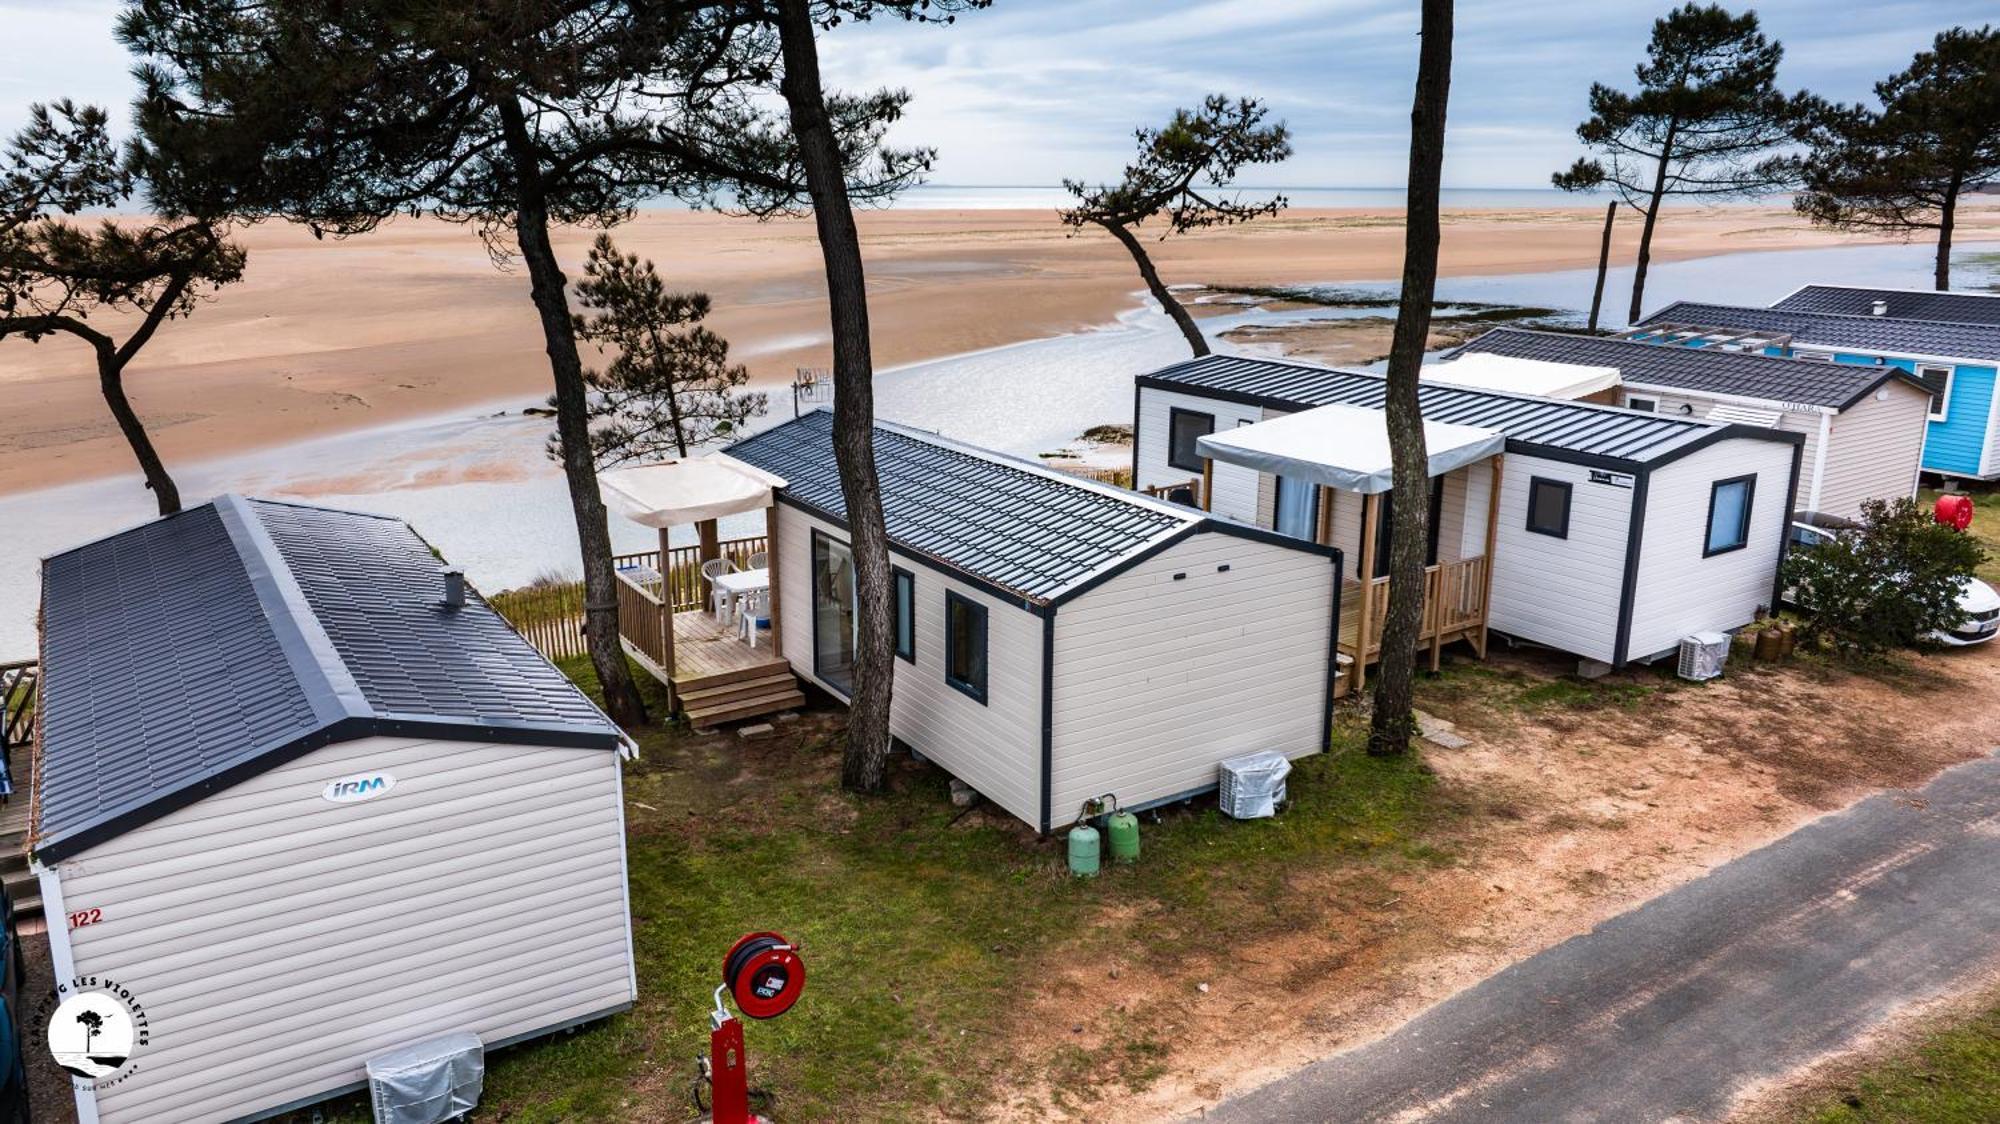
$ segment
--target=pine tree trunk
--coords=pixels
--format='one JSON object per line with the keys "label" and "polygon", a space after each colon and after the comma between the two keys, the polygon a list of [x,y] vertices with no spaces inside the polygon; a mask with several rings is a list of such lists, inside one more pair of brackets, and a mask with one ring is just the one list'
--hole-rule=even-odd
{"label": "pine tree trunk", "polygon": [[1598,327],[1608,268],[1608,261],[1612,240],[1613,229],[1618,203],[1615,199],[1608,204],[1603,226],[1596,277],[1587,325],[1587,330],[1595,332]]}
{"label": "pine tree trunk", "polygon": [[598,489],[590,436],[588,394],[566,294],[566,282],[549,238],[549,216],[540,185],[540,167],[519,106],[503,98],[500,110],[518,192],[516,231],[518,245],[530,277],[532,298],[539,314],[553,378],[559,448],[581,550],[584,582],[586,645],[601,688],[608,716],[620,726],[632,728],[646,722],[646,714],[620,643],[616,580],[606,510]]}
{"label": "pine tree trunk", "polygon": [[121,380],[126,359],[110,349],[107,343],[96,348],[101,394],[140,466],[148,489],[154,492],[160,515],[171,515],[181,510],[181,498],[176,484],[167,471],[142,422],[129,402]]}
{"label": "pine tree trunk", "polygon": [[1098,222],[1102,226],[1116,237],[1132,256],[1149,291],[1173,321],[1188,343],[1195,358],[1211,354],[1211,348],[1190,315],[1164,283],[1139,240],[1124,225],[1113,222]]}
{"label": "pine tree trunk", "polygon": [[859,633],[842,782],[850,790],[868,792],[883,788],[889,747],[894,635],[888,541],[874,456],[872,362],[863,262],[837,142],[825,106],[809,0],[779,0],[777,7],[784,68],[781,91],[786,100],[810,194],[827,277],[834,358],[833,444],[845,503],[855,577]]}
{"label": "pine tree trunk", "polygon": [[1950,288],[1950,264],[1955,222],[1955,211],[1960,186],[1954,181],[1946,195],[1940,209],[1939,230],[1934,269],[1934,288],[1940,292]]}
{"label": "pine tree trunk", "polygon": [[1420,58],[1412,112],[1404,270],[1388,368],[1385,414],[1392,455],[1392,504],[1389,601],[1385,615],[1368,753],[1381,754],[1405,753],[1415,732],[1413,691],[1417,647],[1424,607],[1430,482],[1419,395],[1419,379],[1434,299],[1439,239],[1439,194],[1450,78],[1453,0],[1423,0]]}
{"label": "pine tree trunk", "polygon": [[1627,321],[1628,325],[1637,324],[1642,318],[1644,291],[1650,259],[1650,247],[1666,188],[1668,169],[1679,127],[1670,123],[1656,171],[1656,179],[1649,197],[1638,245],[1633,286]]}

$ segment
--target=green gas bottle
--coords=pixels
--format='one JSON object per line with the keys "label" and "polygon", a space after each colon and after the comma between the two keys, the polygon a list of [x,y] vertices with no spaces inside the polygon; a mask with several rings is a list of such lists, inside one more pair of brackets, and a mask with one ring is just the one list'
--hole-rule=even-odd
{"label": "green gas bottle", "polygon": [[1068,866],[1072,875],[1079,877],[1092,877],[1100,872],[1100,836],[1097,830],[1086,823],[1078,823],[1068,834]]}
{"label": "green gas bottle", "polygon": [[1111,858],[1117,863],[1136,863],[1140,853],[1140,840],[1139,823],[1135,815],[1121,809],[1107,818],[1108,845]]}

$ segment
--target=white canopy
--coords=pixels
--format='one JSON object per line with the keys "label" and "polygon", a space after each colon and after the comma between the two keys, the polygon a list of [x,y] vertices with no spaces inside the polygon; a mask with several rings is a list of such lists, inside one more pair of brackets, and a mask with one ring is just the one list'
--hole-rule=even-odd
{"label": "white canopy", "polygon": [[1490,390],[1574,400],[1618,386],[1621,382],[1619,368],[1530,359],[1480,352],[1468,352],[1453,360],[1422,367],[1422,377],[1425,381],[1483,390]]}
{"label": "white canopy", "polygon": [[718,452],[701,457],[615,470],[598,475],[600,493],[607,506],[621,515],[644,526],[662,529],[770,507],[773,488],[784,487],[786,480]]}
{"label": "white canopy", "polygon": [[[1220,431],[1198,438],[1198,453],[1217,461],[1364,494],[1387,492],[1391,486],[1391,457],[1384,413],[1378,409],[1332,404],[1229,430]],[[1506,441],[1499,430],[1426,420],[1424,428],[1430,475],[1434,477],[1502,451]]]}

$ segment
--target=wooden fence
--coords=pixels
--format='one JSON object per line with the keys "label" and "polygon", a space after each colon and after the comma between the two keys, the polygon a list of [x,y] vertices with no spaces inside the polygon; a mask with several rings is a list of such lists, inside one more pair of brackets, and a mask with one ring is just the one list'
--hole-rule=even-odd
{"label": "wooden fence", "polygon": [[23,660],[0,664],[0,749],[27,743],[33,736],[34,708],[40,680],[38,660]]}
{"label": "wooden fence", "polygon": [[[535,647],[552,660],[578,658],[588,653],[584,635],[584,595],[581,581],[562,583],[545,583],[492,595],[487,601]],[[621,616],[630,609],[644,608],[636,603],[626,606],[624,588],[628,582],[644,588],[650,599],[658,597],[663,579],[672,592],[673,612],[704,608],[708,598],[699,570],[699,547],[687,546],[669,549],[665,570],[661,569],[659,550],[614,556],[614,566],[628,581],[620,583]],[[739,567],[747,567],[751,555],[767,550],[764,536],[722,541],[720,554]],[[629,637],[632,626],[625,625]]]}

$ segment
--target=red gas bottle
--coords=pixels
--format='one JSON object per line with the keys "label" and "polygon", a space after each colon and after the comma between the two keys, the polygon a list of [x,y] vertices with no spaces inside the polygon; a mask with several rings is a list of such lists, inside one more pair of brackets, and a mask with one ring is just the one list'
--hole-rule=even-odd
{"label": "red gas bottle", "polygon": [[1974,511],[1971,497],[1961,494],[1947,494],[1939,497],[1934,508],[1934,519],[1939,523],[1960,531],[1966,530],[1972,522]]}

